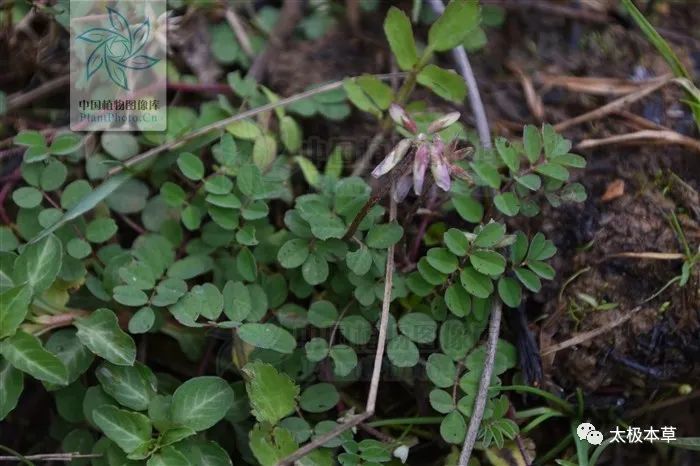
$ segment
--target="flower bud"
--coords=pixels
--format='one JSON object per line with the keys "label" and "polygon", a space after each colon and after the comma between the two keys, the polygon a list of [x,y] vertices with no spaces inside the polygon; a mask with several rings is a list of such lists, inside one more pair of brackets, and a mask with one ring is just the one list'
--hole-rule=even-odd
{"label": "flower bud", "polygon": [[411,146],[412,142],[410,139],[403,139],[393,149],[375,168],[372,172],[372,177],[378,178],[389,172],[392,169],[401,161]]}
{"label": "flower bud", "polygon": [[440,131],[448,127],[456,122],[460,117],[460,112],[451,112],[432,122],[429,126],[427,132],[430,133],[435,133]]}
{"label": "flower bud", "polygon": [[431,146],[431,161],[430,166],[433,177],[437,186],[445,191],[449,191],[451,186],[451,179],[448,165],[444,157],[444,153],[445,145],[438,138]]}
{"label": "flower bud", "polygon": [[389,108],[389,112],[390,116],[394,122],[404,127],[413,133],[417,132],[417,127],[415,123],[408,115],[404,109],[399,104],[392,103]]}
{"label": "flower bud", "polygon": [[411,178],[409,175],[405,175],[400,178],[394,187],[392,194],[394,201],[398,203],[404,200],[410,190],[411,184]]}
{"label": "flower bud", "polygon": [[430,146],[424,143],[419,145],[414,156],[413,171],[413,183],[414,191],[417,195],[421,194],[423,187],[425,174],[430,158]]}

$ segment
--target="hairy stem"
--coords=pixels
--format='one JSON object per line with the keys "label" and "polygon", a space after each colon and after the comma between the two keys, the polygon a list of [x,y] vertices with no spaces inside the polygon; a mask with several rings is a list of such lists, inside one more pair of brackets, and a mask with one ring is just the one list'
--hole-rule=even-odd
{"label": "hairy stem", "polygon": [[485,366],[480,379],[479,387],[472,414],[469,424],[465,440],[460,454],[458,466],[467,466],[474,446],[483,416],[494,365],[496,350],[499,334],[502,311],[502,307],[500,301],[494,298],[491,310],[491,315],[489,327],[489,333],[486,348]]}

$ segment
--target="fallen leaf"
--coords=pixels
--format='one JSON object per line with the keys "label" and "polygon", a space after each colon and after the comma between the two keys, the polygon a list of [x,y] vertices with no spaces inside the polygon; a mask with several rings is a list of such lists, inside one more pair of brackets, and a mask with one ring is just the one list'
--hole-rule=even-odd
{"label": "fallen leaf", "polygon": [[608,202],[613,200],[624,195],[625,189],[625,184],[624,180],[620,179],[616,179],[607,185],[605,192],[602,196],[601,199],[602,202]]}

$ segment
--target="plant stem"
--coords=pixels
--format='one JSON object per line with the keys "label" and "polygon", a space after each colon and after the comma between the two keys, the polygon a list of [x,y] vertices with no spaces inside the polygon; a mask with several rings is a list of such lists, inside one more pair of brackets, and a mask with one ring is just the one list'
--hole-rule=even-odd
{"label": "plant stem", "polygon": [[493,298],[493,303],[491,309],[491,317],[489,327],[489,333],[486,348],[486,356],[477,394],[464,443],[460,454],[458,466],[467,466],[474,446],[483,416],[493,370],[500,327],[502,311],[502,306],[498,298]]}
{"label": "plant stem", "polygon": [[509,386],[503,386],[493,387],[497,390],[508,390],[533,394],[541,397],[551,402],[559,408],[564,413],[571,416],[575,416],[575,409],[571,404],[551,393],[537,388],[524,385],[511,385]]}
{"label": "plant stem", "polygon": [[[337,436],[363,422],[374,414],[376,406],[376,402],[387,335],[388,321],[393,283],[394,263],[394,246],[390,246],[387,251],[387,255],[383,301],[378,340],[373,369],[366,405],[365,412],[352,417],[325,434],[315,438],[278,462],[278,466],[290,465]],[[390,222],[396,219],[396,205],[392,195],[389,210]]]}
{"label": "plant stem", "polygon": [[[381,145],[385,138],[387,133],[392,127],[393,123],[388,113],[387,113],[380,123],[380,131],[373,137],[367,150],[355,166],[350,176],[360,176],[364,171]],[[400,105],[404,104],[415,86],[418,74],[425,65],[432,54],[431,50],[426,50],[415,68],[409,72],[406,78],[399,89],[396,93],[396,103]]]}
{"label": "plant stem", "polygon": [[[127,168],[144,161],[163,152],[174,149],[191,140],[215,130],[219,130],[235,122],[281,107],[303,100],[310,97],[337,89],[342,87],[344,80],[334,81],[320,86],[262,106],[252,109],[243,112],[210,124],[190,132],[175,139],[167,142],[128,159],[122,164],[113,168],[108,172],[108,176],[112,176],[122,171]],[[375,76],[380,79],[388,79],[394,76],[405,76],[405,73],[390,73]]]}
{"label": "plant stem", "polygon": [[417,417],[395,418],[384,419],[373,421],[366,424],[372,427],[377,427],[399,425],[423,425],[440,424],[444,418],[439,416],[437,417]]}
{"label": "plant stem", "polygon": [[370,197],[355,217],[351,223],[343,237],[343,241],[352,238],[360,224],[374,205],[381,201],[389,192],[391,188],[411,167],[412,158],[407,155],[404,158],[387,176],[389,179],[387,182],[381,183],[374,188]]}
{"label": "plant stem", "polygon": [[[391,245],[387,250],[387,254],[384,289],[377,347],[369,392],[366,407],[366,411],[372,415],[374,414],[375,410],[382,364],[386,344],[388,323],[391,303],[391,299],[393,284],[395,246]],[[389,221],[393,222],[396,218],[397,207],[392,194],[390,196]],[[395,184],[392,182],[392,189],[395,189]]]}

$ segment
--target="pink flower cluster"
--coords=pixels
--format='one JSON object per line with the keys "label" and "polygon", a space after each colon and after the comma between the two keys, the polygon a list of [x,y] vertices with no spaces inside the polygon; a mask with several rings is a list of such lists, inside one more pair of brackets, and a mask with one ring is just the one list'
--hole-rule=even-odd
{"label": "pink flower cluster", "polygon": [[401,162],[410,151],[414,154],[412,174],[405,175],[397,183],[394,197],[398,200],[405,198],[412,184],[415,194],[420,195],[423,189],[426,171],[429,165],[433,177],[437,186],[445,191],[449,191],[451,186],[450,169],[450,164],[445,155],[446,145],[437,133],[455,123],[460,117],[460,112],[451,112],[432,122],[425,133],[419,133],[416,124],[401,106],[393,103],[389,109],[390,116],[398,124],[413,134],[412,137],[402,139],[392,150],[375,168],[372,172],[372,176],[378,178],[388,173]]}

